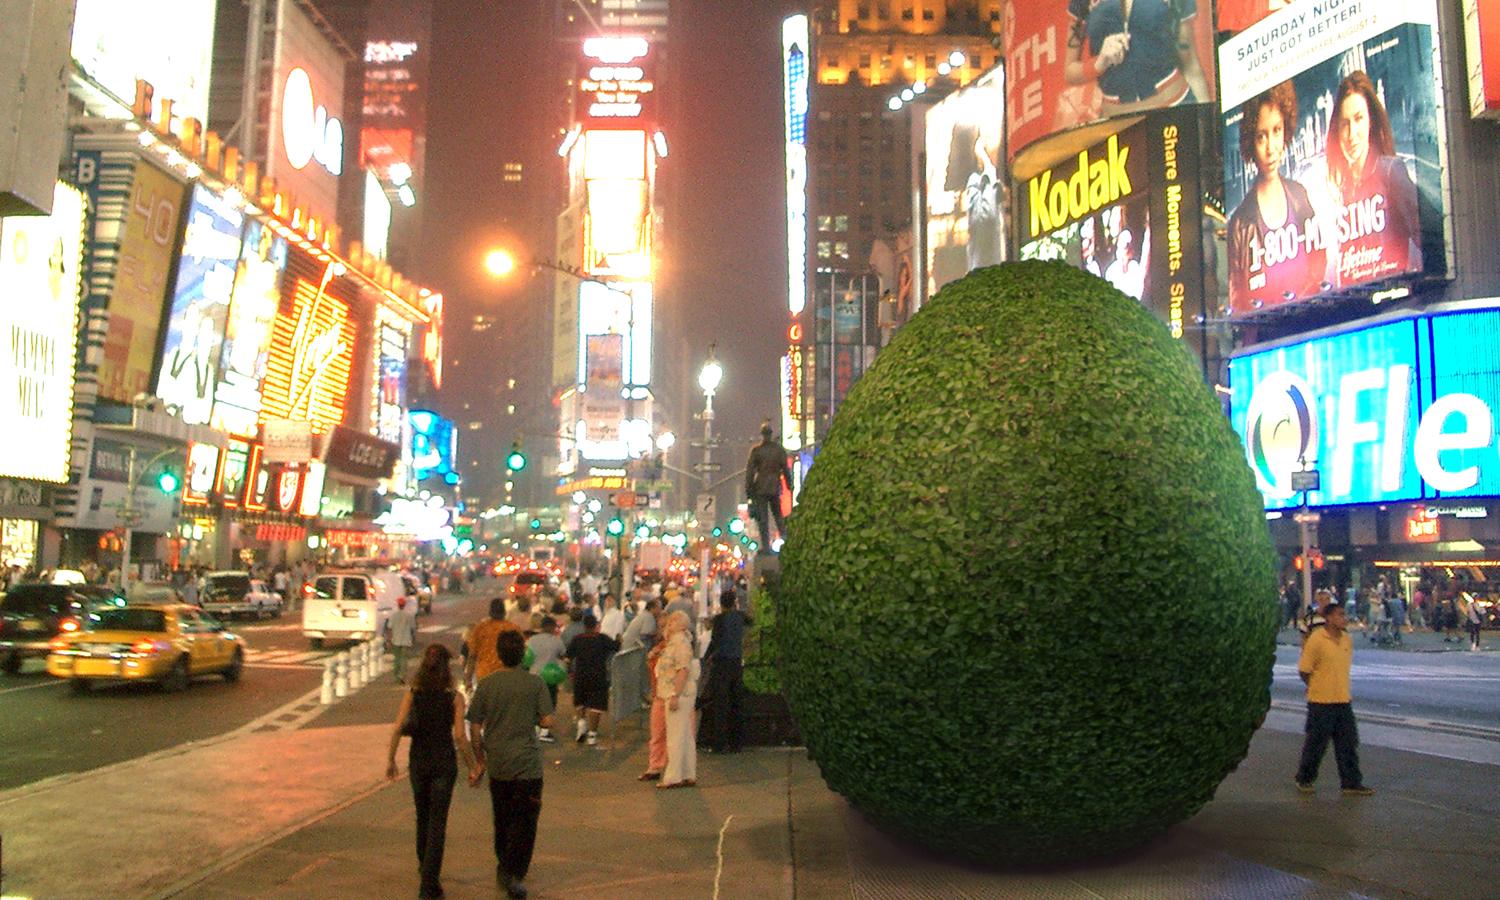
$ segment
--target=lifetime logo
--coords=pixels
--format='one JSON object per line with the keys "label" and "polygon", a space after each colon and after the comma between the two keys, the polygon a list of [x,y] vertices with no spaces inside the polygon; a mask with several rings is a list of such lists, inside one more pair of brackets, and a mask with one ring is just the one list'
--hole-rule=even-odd
{"label": "lifetime logo", "polygon": [[1048,170],[1029,180],[1030,218],[1030,235],[1034,238],[1057,229],[1069,220],[1077,219],[1110,205],[1132,193],[1133,188],[1126,170],[1130,147],[1120,148],[1117,136],[1111,136],[1107,142],[1105,158],[1093,160],[1086,149],[1078,154],[1078,171],[1066,181],[1052,182],[1052,171]]}

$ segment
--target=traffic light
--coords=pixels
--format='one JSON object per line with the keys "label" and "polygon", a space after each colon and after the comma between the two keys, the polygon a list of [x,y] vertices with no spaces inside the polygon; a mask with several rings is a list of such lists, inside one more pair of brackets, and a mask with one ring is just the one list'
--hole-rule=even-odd
{"label": "traffic light", "polygon": [[607,526],[608,533],[614,536],[618,536],[624,533],[625,525],[621,518],[616,517],[611,520]]}
{"label": "traffic light", "polygon": [[524,469],[528,461],[522,451],[521,441],[518,439],[513,442],[511,451],[507,457],[506,462],[507,468],[512,471],[519,471]]}
{"label": "traffic light", "polygon": [[180,485],[179,477],[170,469],[164,469],[157,479],[157,483],[161,491],[166,494],[170,495],[175,493]]}
{"label": "traffic light", "polygon": [[532,530],[539,530],[542,524],[539,518],[532,518],[529,523]]}
{"label": "traffic light", "polygon": [[729,520],[728,525],[728,529],[731,534],[740,534],[745,530],[744,521],[737,517]]}

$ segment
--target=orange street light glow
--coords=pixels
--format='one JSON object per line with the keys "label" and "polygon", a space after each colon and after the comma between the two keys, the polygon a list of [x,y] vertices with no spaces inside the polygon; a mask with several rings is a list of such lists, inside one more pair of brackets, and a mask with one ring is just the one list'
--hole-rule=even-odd
{"label": "orange street light glow", "polygon": [[514,269],[515,263],[512,257],[504,251],[497,250],[488,254],[486,258],[486,265],[489,271],[496,275],[507,275]]}

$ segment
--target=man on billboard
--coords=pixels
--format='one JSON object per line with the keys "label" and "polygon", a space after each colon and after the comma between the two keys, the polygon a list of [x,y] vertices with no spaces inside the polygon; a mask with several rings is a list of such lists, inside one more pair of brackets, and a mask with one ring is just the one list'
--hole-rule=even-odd
{"label": "man on billboard", "polygon": [[1000,147],[999,121],[981,123],[973,145],[977,169],[967,178],[964,197],[968,229],[966,250],[967,254],[967,271],[999,264],[1003,261],[1003,240],[1000,210],[999,180],[997,175]]}
{"label": "man on billboard", "polygon": [[1239,143],[1242,160],[1257,167],[1257,181],[1229,218],[1227,231],[1230,308],[1239,313],[1317,294],[1327,279],[1327,252],[1307,190],[1298,182],[1280,175],[1289,136],[1297,124],[1297,96],[1291,81],[1282,82],[1244,103]]}
{"label": "man on billboard", "polygon": [[1404,164],[1395,155],[1395,142],[1386,110],[1366,72],[1354,71],[1341,80],[1335,97],[1326,150],[1329,188],[1338,204],[1339,284],[1350,285],[1384,276],[1423,269],[1417,190]]}
{"label": "man on billboard", "polygon": [[[1106,118],[1122,114],[1210,100],[1214,96],[1197,54],[1193,22],[1198,10],[1196,0],[1069,0],[1068,9],[1073,19],[1067,43],[1066,83],[1077,86],[1095,81],[1102,96],[1098,117]],[[1092,60],[1084,60],[1085,40]]]}

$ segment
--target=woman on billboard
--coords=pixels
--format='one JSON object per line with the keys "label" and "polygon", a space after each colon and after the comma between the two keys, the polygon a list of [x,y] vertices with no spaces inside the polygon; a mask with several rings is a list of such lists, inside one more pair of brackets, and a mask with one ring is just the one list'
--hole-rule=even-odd
{"label": "woman on billboard", "polygon": [[1338,204],[1338,273],[1340,286],[1350,286],[1378,278],[1422,269],[1417,190],[1403,163],[1395,155],[1394,138],[1386,110],[1366,72],[1357,70],[1341,80],[1335,97],[1326,150],[1329,188]]}
{"label": "woman on billboard", "polygon": [[[1068,40],[1065,79],[1070,85],[1082,85],[1095,80],[1102,95],[1100,118],[1187,103],[1205,102],[1213,97],[1196,51],[1193,20],[1197,12],[1196,0],[1069,0],[1068,10],[1073,19]],[[1086,63],[1082,55],[1086,38],[1092,60]]]}
{"label": "woman on billboard", "polygon": [[1243,105],[1238,143],[1243,160],[1256,166],[1257,181],[1229,218],[1227,230],[1230,310],[1236,314],[1318,294],[1326,278],[1327,251],[1316,222],[1314,209],[1306,189],[1299,183],[1280,175],[1289,135],[1297,123],[1297,97],[1291,81],[1283,82],[1252,98]]}

